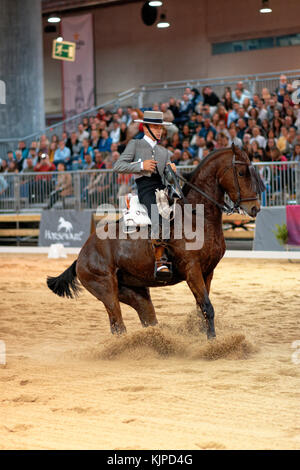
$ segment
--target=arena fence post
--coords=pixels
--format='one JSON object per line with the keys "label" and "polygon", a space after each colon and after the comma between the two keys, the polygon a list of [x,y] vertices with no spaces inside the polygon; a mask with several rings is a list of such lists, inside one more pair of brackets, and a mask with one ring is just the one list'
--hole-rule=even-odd
{"label": "arena fence post", "polygon": [[296,204],[300,204],[300,161],[299,161],[296,166],[295,173],[295,177],[296,195]]}
{"label": "arena fence post", "polygon": [[80,172],[76,173],[73,173],[74,194],[75,198],[75,208],[76,210],[80,210],[81,209],[81,205],[80,188],[81,187],[80,180]]}

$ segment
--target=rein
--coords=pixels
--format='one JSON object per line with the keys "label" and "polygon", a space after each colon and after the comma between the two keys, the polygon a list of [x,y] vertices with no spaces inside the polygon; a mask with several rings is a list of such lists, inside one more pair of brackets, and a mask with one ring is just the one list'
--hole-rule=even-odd
{"label": "rein", "polygon": [[237,193],[237,199],[232,208],[225,202],[221,204],[213,198],[193,184],[180,175],[176,175],[179,179],[204,197],[211,202],[223,212],[229,215],[233,213],[239,212],[241,202],[249,201],[253,201],[257,200],[257,197],[249,198],[241,198],[241,192],[237,174],[236,165],[240,164],[248,166],[251,176],[251,178],[255,179],[253,172],[256,173],[254,168],[250,162],[250,164],[244,161],[236,160],[236,155],[233,151],[233,156],[232,161],[230,166],[226,167],[223,173],[222,178],[228,169],[232,169],[233,171],[235,188]]}

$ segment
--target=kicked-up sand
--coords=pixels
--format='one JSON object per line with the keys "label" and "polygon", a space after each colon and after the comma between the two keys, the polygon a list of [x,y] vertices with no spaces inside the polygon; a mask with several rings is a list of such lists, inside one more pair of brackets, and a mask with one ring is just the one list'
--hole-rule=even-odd
{"label": "kicked-up sand", "polygon": [[45,255],[6,255],[0,256],[0,339],[6,345],[6,365],[0,365],[0,449],[273,449],[300,449],[300,264],[282,261],[223,259],[215,271],[210,297],[215,308],[217,339],[209,343],[195,312],[195,301],[185,282],[173,287],[151,289],[159,323],[159,327],[143,329],[134,310],[121,304],[127,335],[112,338],[105,306],[84,290],[76,301],[58,298],[46,286],[46,276],[59,274],[71,264],[73,257],[62,260],[48,260]]}

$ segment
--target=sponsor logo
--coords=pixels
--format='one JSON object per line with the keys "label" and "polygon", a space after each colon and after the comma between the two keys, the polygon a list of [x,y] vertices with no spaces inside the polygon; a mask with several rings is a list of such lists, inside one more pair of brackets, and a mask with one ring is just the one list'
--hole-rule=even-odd
{"label": "sponsor logo", "polygon": [[62,217],[60,217],[58,222],[57,231],[45,230],[44,235],[44,236],[46,240],[57,241],[72,241],[70,240],[78,241],[82,241],[82,237],[84,233],[83,231],[73,233],[73,227],[72,223],[66,220]]}

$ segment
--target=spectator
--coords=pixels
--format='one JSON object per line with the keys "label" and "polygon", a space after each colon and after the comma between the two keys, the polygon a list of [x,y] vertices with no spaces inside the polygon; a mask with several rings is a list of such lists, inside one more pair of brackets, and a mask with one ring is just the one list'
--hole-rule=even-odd
{"label": "spectator", "polygon": [[230,147],[233,144],[237,146],[241,149],[243,146],[242,140],[239,138],[237,136],[236,126],[233,124],[232,124],[229,129],[229,133],[230,135],[228,144],[229,144]]}
{"label": "spectator", "polygon": [[266,140],[265,137],[262,136],[260,132],[260,128],[258,126],[254,126],[252,130],[252,136],[253,136],[250,141],[251,145],[253,141],[257,141],[259,146],[265,148],[266,144]]}
{"label": "spectator", "polygon": [[110,133],[110,137],[113,143],[119,143],[120,141],[120,125],[116,119],[114,122],[113,120],[113,129]]}
{"label": "spectator", "polygon": [[64,162],[58,162],[57,169],[59,173],[54,191],[52,191],[50,195],[50,199],[48,204],[47,209],[51,209],[56,202],[60,199],[62,199],[63,207],[65,207],[65,197],[72,195],[72,178],[70,173],[66,173],[65,170],[66,168]]}
{"label": "spectator", "polygon": [[78,126],[78,130],[77,137],[80,143],[82,143],[84,139],[88,139],[89,137],[89,133],[86,129],[85,131],[83,124],[79,124]]}
{"label": "spectator", "polygon": [[54,163],[58,169],[58,164],[62,163],[67,166],[69,166],[71,162],[71,153],[70,149],[66,146],[64,140],[60,140],[58,149],[55,151],[54,158]]}
{"label": "spectator", "polygon": [[100,151],[96,149],[94,152],[95,160],[95,162],[92,168],[95,169],[104,169],[106,168],[104,160],[103,155]]}

